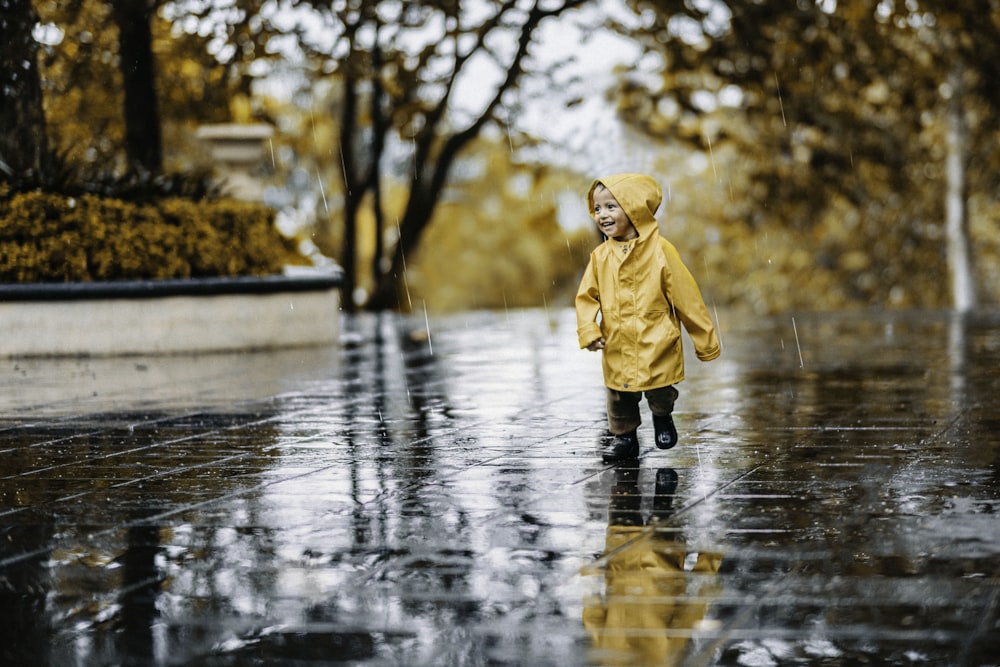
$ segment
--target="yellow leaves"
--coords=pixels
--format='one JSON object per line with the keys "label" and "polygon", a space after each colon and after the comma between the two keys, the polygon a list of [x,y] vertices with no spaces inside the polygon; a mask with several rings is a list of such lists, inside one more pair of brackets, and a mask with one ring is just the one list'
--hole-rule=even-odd
{"label": "yellow leaves", "polygon": [[76,59],[79,55],[79,46],[77,42],[73,41],[67,41],[62,48],[64,54],[66,58],[71,60]]}
{"label": "yellow leaves", "polygon": [[313,141],[312,150],[316,153],[322,155],[328,155],[339,153],[339,136],[337,129],[329,119],[324,119],[324,122],[312,122],[311,134],[306,135]]}
{"label": "yellow leaves", "polygon": [[889,102],[890,98],[890,90],[886,80],[878,79],[862,90],[862,94],[867,102],[875,106],[883,105]]}
{"label": "yellow leaves", "polygon": [[[77,163],[102,165],[112,169],[121,167],[124,159],[124,121],[117,27],[111,17],[112,4],[103,0],[83,0],[79,3],[51,2],[36,3],[41,23],[57,25],[65,34],[60,43],[46,45],[39,57],[50,146]],[[206,37],[171,32],[170,22],[159,12],[153,22],[153,49],[157,66],[156,81],[159,106],[163,122],[165,158],[189,167],[190,159],[182,138],[172,132],[195,119],[199,122],[221,122],[229,120],[229,94],[238,83],[236,77],[227,77],[225,69],[205,49]],[[249,109],[240,107],[235,110],[239,120],[250,114]]]}
{"label": "yellow leaves", "polygon": [[0,211],[0,282],[47,282],[175,278],[209,276],[277,274],[292,258],[287,245],[273,225],[273,211],[259,205],[226,200],[203,204],[173,198],[151,206],[89,196],[74,198],[36,193],[15,194]]}
{"label": "yellow leaves", "polygon": [[417,256],[408,259],[408,284],[415,299],[425,299],[428,309],[439,312],[476,308],[507,308],[548,305],[553,307],[569,305],[588,254],[597,241],[596,233],[589,226],[582,234],[583,238],[569,238],[557,221],[556,196],[570,188],[579,198],[581,214],[586,215],[584,197],[589,180],[579,179],[550,166],[537,170],[511,162],[505,136],[494,141],[480,140],[465,159],[484,165],[485,173],[470,173],[468,181],[452,184],[453,197],[438,206],[431,224],[425,232]]}
{"label": "yellow leaves", "polygon": [[179,70],[182,77],[190,79],[201,77],[203,69],[202,65],[194,60],[189,58],[182,58],[179,66]]}
{"label": "yellow leaves", "polygon": [[40,74],[43,80],[44,102],[50,145],[76,162],[101,162],[111,160],[124,135],[121,88],[117,59],[117,34],[110,19],[110,4],[99,0],[83,0],[77,8],[68,8],[66,3],[41,3],[37,6],[40,22],[58,25],[65,33],[60,43],[46,46],[39,60]]}
{"label": "yellow leaves", "polygon": [[846,253],[841,256],[839,262],[840,268],[848,272],[861,272],[869,268],[871,264],[871,260],[867,253],[859,250],[854,250]]}
{"label": "yellow leaves", "polygon": [[232,122],[245,124],[254,122],[254,118],[252,106],[250,98],[246,95],[241,93],[233,95],[229,101],[229,109]]}

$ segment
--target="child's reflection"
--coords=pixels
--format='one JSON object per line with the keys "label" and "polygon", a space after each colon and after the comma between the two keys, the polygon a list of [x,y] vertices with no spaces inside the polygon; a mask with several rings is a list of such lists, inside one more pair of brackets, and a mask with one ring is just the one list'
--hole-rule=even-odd
{"label": "child's reflection", "polygon": [[585,601],[583,620],[603,665],[680,665],[693,627],[704,618],[709,599],[717,594],[716,574],[722,561],[721,553],[689,553],[678,533],[670,529],[668,523],[678,482],[678,473],[669,467],[656,470],[653,499],[648,511],[644,513],[639,483],[641,470],[637,462],[621,463],[613,471],[605,554],[598,562],[584,570],[584,574],[604,574],[603,594]]}

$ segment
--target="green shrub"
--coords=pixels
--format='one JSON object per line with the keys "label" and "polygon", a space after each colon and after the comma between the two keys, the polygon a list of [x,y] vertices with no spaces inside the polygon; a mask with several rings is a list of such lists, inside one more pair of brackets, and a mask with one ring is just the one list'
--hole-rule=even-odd
{"label": "green shrub", "polygon": [[278,274],[284,265],[303,261],[276,229],[273,210],[262,205],[231,200],[197,201],[172,197],[145,203],[84,194],[77,197],[36,192],[9,193],[0,199],[0,283],[98,281]]}

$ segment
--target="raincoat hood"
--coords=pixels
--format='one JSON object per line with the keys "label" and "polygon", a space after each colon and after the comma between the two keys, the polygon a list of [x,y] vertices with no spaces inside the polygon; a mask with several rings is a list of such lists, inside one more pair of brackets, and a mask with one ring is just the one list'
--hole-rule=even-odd
{"label": "raincoat hood", "polygon": [[647,175],[635,173],[622,173],[594,180],[587,195],[589,213],[594,218],[594,193],[598,185],[602,185],[609,190],[627,215],[639,234],[639,239],[646,239],[659,232],[655,214],[662,201],[662,190],[655,180]]}

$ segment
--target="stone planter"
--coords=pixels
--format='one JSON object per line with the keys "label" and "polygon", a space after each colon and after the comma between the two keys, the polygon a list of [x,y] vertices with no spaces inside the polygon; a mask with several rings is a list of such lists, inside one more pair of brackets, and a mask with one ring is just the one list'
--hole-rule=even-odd
{"label": "stone planter", "polygon": [[339,336],[339,290],[342,280],[339,271],[296,271],[277,276],[81,283],[0,284],[0,357],[178,354],[285,348],[334,344]]}
{"label": "stone planter", "polygon": [[273,127],[265,124],[245,124],[229,123],[225,124],[202,125],[198,129],[195,136],[206,145],[216,167],[225,181],[227,194],[232,197],[248,201],[259,201],[261,197],[261,184],[255,173],[260,167],[265,155],[264,142],[273,136]]}

